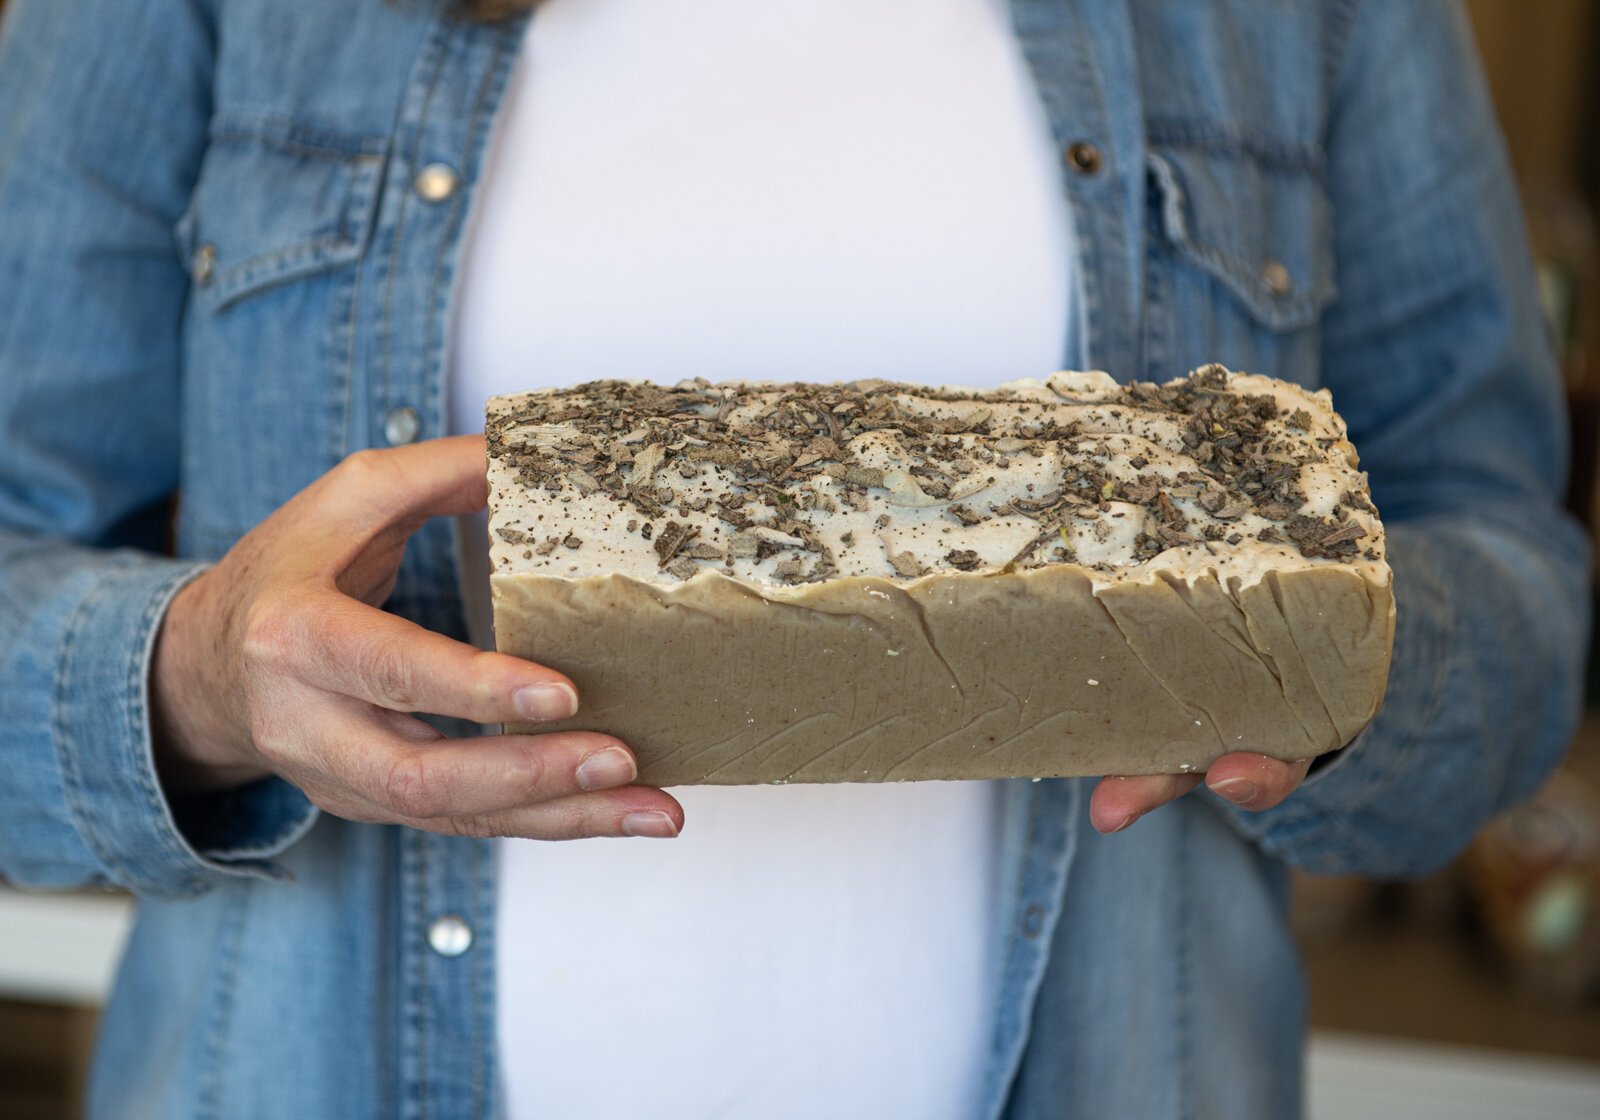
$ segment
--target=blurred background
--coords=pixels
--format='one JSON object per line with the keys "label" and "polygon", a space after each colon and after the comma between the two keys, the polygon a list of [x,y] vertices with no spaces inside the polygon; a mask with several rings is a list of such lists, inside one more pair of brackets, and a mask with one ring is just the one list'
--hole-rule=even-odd
{"label": "blurred background", "polygon": [[[1532,803],[1492,823],[1455,865],[1423,881],[1393,882],[1302,876],[1296,880],[1295,921],[1309,969],[1313,1033],[1310,1066],[1311,1120],[1595,1120],[1600,1117],[1600,667],[1591,656],[1590,708],[1565,765]],[[1592,0],[1469,0],[1468,5],[1519,181],[1545,305],[1560,353],[1571,408],[1574,450],[1569,503],[1600,543],[1600,214],[1600,4]],[[0,888],[0,1117],[16,1120],[65,1120],[78,1115],[81,1082],[95,1021],[130,914],[129,900],[111,895],[40,897]]]}

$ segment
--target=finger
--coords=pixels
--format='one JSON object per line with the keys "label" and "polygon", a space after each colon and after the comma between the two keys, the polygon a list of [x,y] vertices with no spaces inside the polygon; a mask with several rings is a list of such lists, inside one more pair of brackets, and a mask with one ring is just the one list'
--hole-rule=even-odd
{"label": "finger", "polygon": [[339,806],[340,816],[361,813],[361,802],[367,807],[361,818],[413,822],[489,816],[591,792],[626,787],[638,774],[633,752],[615,738],[595,732],[563,732],[544,735],[511,735],[420,741],[421,735],[397,735],[384,725],[395,718],[353,714],[338,720],[315,752],[316,784],[336,796],[341,788],[348,802]]}
{"label": "finger", "polygon": [[502,813],[421,822],[417,827],[457,835],[480,837],[515,837],[544,840],[569,840],[593,837],[643,837],[663,839],[675,838],[682,830],[684,819],[683,807],[670,795],[656,788],[632,786],[607,792],[588,793]]}
{"label": "finger", "polygon": [[1312,760],[1285,762],[1259,754],[1236,752],[1222,756],[1213,763],[1206,773],[1206,783],[1209,790],[1233,804],[1252,811],[1261,811],[1278,805],[1296,789],[1308,772]]}
{"label": "finger", "polygon": [[1102,833],[1117,832],[1130,826],[1142,815],[1185,794],[1199,784],[1200,776],[1196,774],[1169,774],[1103,778],[1096,786],[1090,799],[1090,816],[1092,825]]}
{"label": "finger", "polygon": [[383,450],[366,450],[351,454],[301,494],[319,521],[349,541],[364,542],[385,530],[400,530],[407,535],[428,518],[473,514],[488,504],[487,455],[482,435],[453,435]]}
{"label": "finger", "polygon": [[578,711],[578,693],[570,679],[558,671],[509,655],[481,650],[426,629],[414,623],[335,593],[326,595],[298,614],[302,640],[287,639],[295,651],[288,668],[309,684],[395,711],[432,713],[484,723],[551,720],[569,717]]}
{"label": "finger", "polygon": [[[431,517],[469,514],[482,510],[488,501],[482,436],[464,436],[388,450],[364,450],[347,457],[270,516],[257,531],[270,537],[275,530],[290,537],[296,546],[291,554],[274,556],[278,570],[292,578],[341,578],[364,555],[386,575],[398,564],[406,539]],[[376,577],[372,571],[364,573],[366,582]]]}

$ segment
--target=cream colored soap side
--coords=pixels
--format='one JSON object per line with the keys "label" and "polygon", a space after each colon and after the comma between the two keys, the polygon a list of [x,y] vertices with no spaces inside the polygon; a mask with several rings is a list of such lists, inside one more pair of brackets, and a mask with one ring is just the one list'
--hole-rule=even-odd
{"label": "cream colored soap side", "polygon": [[1287,654],[1274,649],[1271,665],[1254,643],[1273,627],[1252,620],[1250,595],[1237,597],[1215,582],[1162,579],[1095,590],[1083,569],[1062,565],[1027,572],[935,575],[906,584],[860,576],[782,590],[781,600],[712,572],[681,584],[655,585],[616,575],[567,580],[529,574],[495,575],[493,581],[498,648],[563,669],[575,679],[584,703],[579,716],[556,725],[615,733],[639,753],[642,781],[658,784],[868,781],[937,778],[1032,777],[1195,770],[1227,749],[1249,749],[1293,759],[1338,747],[1359,729],[1353,721],[1381,695],[1388,637],[1370,581],[1335,568],[1308,569],[1286,597],[1295,612],[1315,601],[1349,619],[1339,650],[1362,682],[1308,668],[1308,688],[1336,698],[1333,705],[1294,703],[1273,669]]}

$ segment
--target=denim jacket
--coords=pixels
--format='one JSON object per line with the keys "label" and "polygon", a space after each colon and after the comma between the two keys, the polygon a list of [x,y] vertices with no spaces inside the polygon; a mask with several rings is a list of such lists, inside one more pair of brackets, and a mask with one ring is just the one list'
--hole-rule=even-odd
{"label": "denim jacket", "polygon": [[[437,0],[8,0],[0,49],[0,793],[0,876],[30,888],[121,886],[139,895],[138,920],[100,1032],[90,1111],[113,1118],[490,1117],[498,1113],[493,843],[334,820],[276,779],[222,797],[167,797],[152,767],[147,679],[153,637],[172,593],[282,502],[354,449],[443,433],[445,357],[462,237],[499,101],[526,21],[462,24]],[[1461,12],[1437,1],[1011,0],[1013,23],[1066,166],[1062,184],[1080,255],[1081,313],[1061,365],[1162,380],[1209,361],[1332,389],[1387,525],[1399,620],[1388,697],[1375,723],[1279,808],[1253,815],[1194,794],[1107,838],[1089,828],[1083,780],[1008,784],[1001,940],[985,1115],[994,1119],[1298,1116],[1305,994],[1285,918],[1288,866],[1389,876],[1419,873],[1450,859],[1485,818],[1535,786],[1559,757],[1575,717],[1587,616],[1585,543],[1556,502],[1566,457],[1558,381],[1536,306],[1513,190]],[[440,520],[413,539],[389,609],[453,636],[464,630],[451,525]]]}

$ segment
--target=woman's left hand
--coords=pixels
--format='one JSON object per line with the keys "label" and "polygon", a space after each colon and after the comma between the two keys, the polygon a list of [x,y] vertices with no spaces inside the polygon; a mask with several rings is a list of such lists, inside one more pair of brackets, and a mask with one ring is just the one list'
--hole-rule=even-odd
{"label": "woman's left hand", "polygon": [[[1277,806],[1297,788],[1308,772],[1312,760],[1284,762],[1259,754],[1236,752],[1220,756],[1203,775],[1206,786],[1217,795],[1246,810],[1259,811]],[[1105,834],[1128,828],[1143,815],[1195,789],[1201,782],[1202,774],[1167,774],[1103,778],[1094,789],[1090,803],[1090,819],[1096,829]]]}

